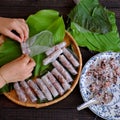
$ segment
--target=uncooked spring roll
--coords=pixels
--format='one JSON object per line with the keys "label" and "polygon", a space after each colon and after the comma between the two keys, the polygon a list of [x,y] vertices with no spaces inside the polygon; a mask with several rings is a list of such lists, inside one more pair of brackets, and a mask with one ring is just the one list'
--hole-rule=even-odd
{"label": "uncooked spring roll", "polygon": [[50,81],[46,75],[45,75],[41,78],[46,85],[47,87],[55,98],[56,97],[59,95],[57,91]]}
{"label": "uncooked spring roll", "polygon": [[51,54],[55,51],[66,46],[66,42],[62,42],[54,46],[45,52],[47,56]]}
{"label": "uncooked spring roll", "polygon": [[63,51],[62,49],[59,49],[57,50],[48,56],[46,56],[48,57],[43,60],[43,64],[46,65],[56,60]]}
{"label": "uncooked spring roll", "polygon": [[63,95],[65,91],[64,90],[60,84],[52,74],[53,73],[49,72],[46,74],[48,78],[54,86],[60,95]]}
{"label": "uncooked spring roll", "polygon": [[64,77],[67,81],[68,83],[73,81],[72,77],[71,76],[63,66],[57,61],[57,60],[52,63],[52,64]]}
{"label": "uncooked spring roll", "polygon": [[18,82],[14,83],[14,88],[18,97],[18,99],[22,102],[26,102],[27,100],[27,98],[24,92],[20,86]]}
{"label": "uncooked spring roll", "polygon": [[28,54],[29,55],[30,54],[30,50],[28,44],[26,42],[22,42],[21,45],[22,53],[24,54]]}
{"label": "uncooked spring roll", "polygon": [[68,61],[64,55],[60,55],[59,58],[59,59],[63,66],[67,68],[67,69],[71,74],[76,75],[77,73],[77,72],[70,62]]}
{"label": "uncooked spring roll", "polygon": [[53,99],[53,98],[50,92],[47,87],[44,83],[40,78],[37,78],[36,81],[37,84],[45,95],[48,101],[54,100]]}
{"label": "uncooked spring roll", "polygon": [[26,81],[21,81],[20,83],[23,88],[24,88],[25,92],[28,96],[32,102],[36,102],[37,100],[36,96],[35,96],[28,85]]}
{"label": "uncooked spring roll", "polygon": [[29,85],[34,91],[40,99],[42,101],[44,101],[46,98],[44,94],[42,92],[37,85],[33,80],[30,80],[26,82],[29,84]]}
{"label": "uncooked spring roll", "polygon": [[51,72],[59,81],[66,92],[69,88],[70,90],[70,85],[61,74],[62,73],[58,72],[59,71],[55,68],[53,68],[53,70]]}
{"label": "uncooked spring roll", "polygon": [[79,65],[79,63],[76,59],[70,52],[71,51],[67,50],[67,48],[63,48],[63,52],[64,54],[73,65],[74,67],[78,67]]}

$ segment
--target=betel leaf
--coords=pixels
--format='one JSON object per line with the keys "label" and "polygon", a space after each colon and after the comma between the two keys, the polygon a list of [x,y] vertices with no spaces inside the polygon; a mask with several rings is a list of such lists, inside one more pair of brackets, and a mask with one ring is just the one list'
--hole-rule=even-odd
{"label": "betel leaf", "polygon": [[0,45],[0,66],[1,66],[13,60],[14,59],[15,59],[21,55],[20,43],[19,45],[19,43],[8,38],[6,38],[3,44]]}
{"label": "betel leaf", "polygon": [[99,0],[81,0],[79,4],[70,12],[69,17],[71,21],[71,24],[69,30],[77,42],[79,46],[88,48],[91,50],[100,52],[107,51],[120,51],[120,40],[119,35],[116,24],[115,13],[108,10],[102,7],[98,1]]}
{"label": "betel leaf", "polygon": [[60,16],[58,11],[52,10],[41,10],[39,11],[35,14],[34,15],[30,15],[27,20],[27,23],[29,27],[30,31],[30,37],[44,30],[47,30],[53,33],[53,40],[54,44],[56,44],[60,42],[62,40],[63,40],[65,33],[65,27],[64,22],[62,16]]}
{"label": "betel leaf", "polygon": [[88,30],[92,32],[101,33],[106,33],[110,31],[111,31],[112,27],[107,16],[107,14],[106,9],[105,9],[101,6],[100,5],[98,1],[99,0],[81,0],[79,5],[78,5],[70,12],[69,16],[72,21],[78,24]]}

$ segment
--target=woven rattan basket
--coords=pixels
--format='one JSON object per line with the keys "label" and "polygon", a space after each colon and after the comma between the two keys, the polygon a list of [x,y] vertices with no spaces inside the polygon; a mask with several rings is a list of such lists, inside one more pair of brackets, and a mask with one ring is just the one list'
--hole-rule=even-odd
{"label": "woven rattan basket", "polygon": [[29,107],[41,108],[44,107],[54,104],[64,99],[73,91],[77,84],[78,83],[81,72],[82,66],[82,58],[80,50],[77,44],[71,35],[66,31],[65,37],[64,39],[67,43],[68,46],[71,44],[76,55],[77,55],[80,65],[77,70],[78,70],[78,73],[75,77],[70,89],[61,96],[57,98],[52,101],[43,103],[32,103],[28,98],[27,102],[24,103],[24,102],[19,101],[16,93],[15,90],[11,90],[10,92],[6,93],[4,93],[5,96],[12,101],[17,104],[22,106]]}

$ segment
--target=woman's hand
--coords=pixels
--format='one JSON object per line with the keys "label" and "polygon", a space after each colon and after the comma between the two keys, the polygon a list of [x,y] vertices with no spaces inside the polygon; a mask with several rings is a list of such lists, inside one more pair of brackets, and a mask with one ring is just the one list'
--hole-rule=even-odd
{"label": "woman's hand", "polygon": [[0,79],[3,79],[4,82],[9,83],[13,82],[22,81],[28,78],[32,75],[32,72],[35,66],[35,64],[34,60],[27,55],[22,55],[22,56],[16,59],[11,62],[8,63],[4,65],[0,68]]}
{"label": "woman's hand", "polygon": [[[27,40],[27,39],[29,35],[29,29],[24,19],[22,19],[8,18],[0,17],[0,33],[15,40],[19,42],[23,42],[23,41]],[[17,36],[14,32],[13,34],[13,31],[17,32],[18,35]]]}

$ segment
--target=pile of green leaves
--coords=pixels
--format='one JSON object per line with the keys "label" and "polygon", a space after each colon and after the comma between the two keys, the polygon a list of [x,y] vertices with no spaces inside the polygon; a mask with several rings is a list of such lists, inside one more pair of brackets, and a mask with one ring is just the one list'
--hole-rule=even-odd
{"label": "pile of green leaves", "polygon": [[75,7],[70,13],[68,16],[69,16],[70,20],[70,26],[68,29],[69,31],[73,36],[77,42],[79,46],[83,47],[87,47],[89,50],[101,52],[106,51],[120,51],[120,40],[119,35],[116,24],[115,13],[108,10],[102,6],[100,4],[98,0],[80,0],[80,3],[77,5]]}
{"label": "pile of green leaves", "polygon": [[[59,15],[59,12],[58,12],[54,10],[41,10],[34,14],[29,16],[26,21],[29,27],[29,32],[30,38],[31,38],[37,34],[40,33],[39,36],[39,40],[38,37],[36,42],[34,42],[34,45],[38,44],[40,46],[41,44],[41,46],[46,44],[47,47],[51,47],[51,43],[54,45],[62,41],[63,41],[65,33],[65,27],[64,22],[62,16]],[[9,38],[7,38],[4,43],[0,46],[0,66],[1,66],[15,59],[21,55],[22,53],[21,48],[19,43],[14,40],[12,40]],[[45,55],[44,53],[40,53],[40,54],[33,56],[34,61],[35,59],[36,65],[36,66],[33,72],[33,76],[31,77],[35,77],[40,75],[44,73],[48,68],[48,66],[44,66],[42,62],[45,57]],[[10,90],[10,85],[5,85],[1,90],[1,92],[5,92]],[[38,41],[42,39],[43,37],[43,40],[39,42]],[[36,50],[37,49],[33,47],[32,49]],[[49,41],[51,41],[51,37],[52,38],[52,42]],[[46,37],[45,35],[46,32]],[[32,39],[27,39],[30,40]],[[43,47],[45,47],[44,45]],[[40,48],[41,50],[41,47]]]}

